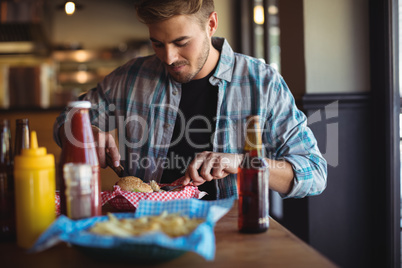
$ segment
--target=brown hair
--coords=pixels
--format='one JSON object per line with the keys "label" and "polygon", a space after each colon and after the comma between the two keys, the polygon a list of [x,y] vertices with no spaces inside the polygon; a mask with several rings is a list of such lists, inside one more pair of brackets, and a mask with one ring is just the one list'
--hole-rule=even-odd
{"label": "brown hair", "polygon": [[137,14],[140,21],[146,24],[150,24],[160,22],[171,18],[177,15],[195,15],[196,20],[197,19],[201,26],[203,27],[209,16],[214,10],[214,4],[213,0],[140,0],[136,7]]}

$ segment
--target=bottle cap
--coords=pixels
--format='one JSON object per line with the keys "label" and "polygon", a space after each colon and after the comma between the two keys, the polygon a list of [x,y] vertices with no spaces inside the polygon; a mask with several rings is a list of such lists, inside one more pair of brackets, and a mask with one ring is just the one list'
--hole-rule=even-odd
{"label": "bottle cap", "polygon": [[24,118],[20,119],[16,119],[16,124],[28,124],[29,120],[27,118]]}
{"label": "bottle cap", "polygon": [[47,154],[47,151],[45,147],[38,147],[37,135],[35,131],[32,130],[30,140],[30,149],[22,149],[21,155],[15,157],[14,164],[14,169],[41,169],[54,168],[54,156],[51,154]]}
{"label": "bottle cap", "polygon": [[69,102],[68,105],[69,108],[89,108],[87,109],[91,108],[91,102],[87,101],[71,101],[73,102]]}
{"label": "bottle cap", "polygon": [[5,127],[9,127],[10,125],[10,121],[7,119],[0,119],[0,125],[2,128]]}

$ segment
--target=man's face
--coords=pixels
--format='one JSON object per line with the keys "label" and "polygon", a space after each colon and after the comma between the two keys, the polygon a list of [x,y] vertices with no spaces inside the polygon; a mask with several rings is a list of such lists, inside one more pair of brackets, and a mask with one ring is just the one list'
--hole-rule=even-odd
{"label": "man's face", "polygon": [[206,29],[202,28],[195,20],[185,15],[179,15],[165,21],[148,25],[150,37],[156,55],[167,67],[169,73],[177,82],[184,83],[188,82],[194,79],[199,79],[205,77],[208,73],[202,70],[208,58],[210,50],[211,41]]}

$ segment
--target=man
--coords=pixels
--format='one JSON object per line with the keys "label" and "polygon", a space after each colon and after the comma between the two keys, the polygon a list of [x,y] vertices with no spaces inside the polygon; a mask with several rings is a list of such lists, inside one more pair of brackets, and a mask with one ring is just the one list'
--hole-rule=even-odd
{"label": "man", "polygon": [[[236,173],[243,157],[246,117],[252,115],[258,115],[262,118],[263,138],[270,170],[269,187],[285,197],[302,197],[321,193],[326,188],[326,162],[320,154],[314,136],[306,124],[306,116],[296,108],[293,97],[282,78],[274,69],[258,60],[247,56],[234,53],[225,39],[212,37],[218,26],[217,14],[214,10],[213,0],[153,0],[138,2],[137,13],[141,21],[147,25],[155,55],[134,59],[112,72],[94,89],[86,93],[82,98],[92,102],[91,119],[95,136],[98,142],[98,154],[101,167],[106,167],[105,154],[110,154],[116,166],[121,163],[129,173],[146,181],[153,180],[167,182],[182,178],[185,184],[191,182],[209,194],[210,199],[218,199],[236,195]],[[64,135],[62,126],[66,118],[63,112],[55,123],[55,140],[60,144],[59,135]],[[107,132],[117,128],[119,133],[119,150],[112,135]]]}

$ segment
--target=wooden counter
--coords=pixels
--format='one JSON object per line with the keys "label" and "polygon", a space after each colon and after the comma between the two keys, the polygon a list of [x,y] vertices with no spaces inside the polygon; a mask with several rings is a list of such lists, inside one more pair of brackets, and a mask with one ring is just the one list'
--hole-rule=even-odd
{"label": "wooden counter", "polygon": [[[299,239],[278,223],[271,218],[269,230],[265,233],[259,234],[242,234],[237,231],[237,206],[235,205],[230,212],[221,219],[217,224],[215,228],[216,240],[216,255],[214,261],[208,262],[198,255],[194,253],[188,253],[174,260],[151,267],[189,267],[193,268],[202,267],[247,267],[251,268],[268,267],[307,267],[309,268],[338,267],[311,247]],[[28,267],[35,268],[50,267],[54,268],[59,267],[131,267],[136,264],[125,264],[101,262],[90,258],[73,248],[69,247],[64,243],[40,253],[34,254],[27,254],[14,243],[0,243],[0,256],[2,267]]]}

